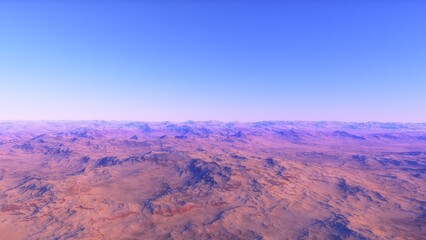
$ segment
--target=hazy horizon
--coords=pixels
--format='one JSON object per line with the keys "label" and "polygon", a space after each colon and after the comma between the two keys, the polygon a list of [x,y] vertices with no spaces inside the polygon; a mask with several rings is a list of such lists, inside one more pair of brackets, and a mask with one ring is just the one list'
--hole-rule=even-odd
{"label": "hazy horizon", "polygon": [[353,124],[351,123],[358,124],[376,123],[381,124],[426,124],[426,122],[405,122],[399,121],[401,122],[393,121],[345,121],[323,120],[269,120],[247,121],[237,121],[239,120],[232,121],[210,120],[186,120],[178,121],[164,120],[158,121],[136,120],[104,120],[100,119],[78,120],[69,120],[65,119],[53,120],[46,119],[36,120],[1,120],[0,118],[0,123],[4,123],[13,122],[20,123],[18,122],[25,123],[25,122],[32,123],[43,122],[47,123],[52,122],[52,123],[57,122],[62,122],[66,123],[67,122],[73,123],[84,122],[105,122],[118,123],[122,122],[123,123],[129,122],[152,123],[188,123],[192,122],[197,123],[207,123],[211,122],[224,123],[243,123],[241,124],[250,123],[273,122],[280,123],[278,122],[287,123],[285,122],[294,123],[318,123],[323,122],[334,123]]}

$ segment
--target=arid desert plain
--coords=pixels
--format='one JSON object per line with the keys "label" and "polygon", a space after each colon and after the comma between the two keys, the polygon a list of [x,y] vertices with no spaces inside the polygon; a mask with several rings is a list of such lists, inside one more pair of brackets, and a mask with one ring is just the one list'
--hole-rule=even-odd
{"label": "arid desert plain", "polygon": [[176,123],[114,122],[91,121],[87,122],[0,122],[0,239],[403,239],[426,239],[426,124],[311,122],[258,122],[252,123],[192,122]]}

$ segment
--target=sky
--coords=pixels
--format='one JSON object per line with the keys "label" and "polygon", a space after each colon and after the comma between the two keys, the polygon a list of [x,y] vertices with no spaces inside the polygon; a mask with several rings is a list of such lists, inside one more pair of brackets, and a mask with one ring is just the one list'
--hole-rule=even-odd
{"label": "sky", "polygon": [[345,0],[303,1],[234,0],[226,1],[94,1],[7,1],[0,1],[0,120],[69,120],[202,121],[208,120],[249,122],[266,120],[341,121],[426,122],[426,1]]}

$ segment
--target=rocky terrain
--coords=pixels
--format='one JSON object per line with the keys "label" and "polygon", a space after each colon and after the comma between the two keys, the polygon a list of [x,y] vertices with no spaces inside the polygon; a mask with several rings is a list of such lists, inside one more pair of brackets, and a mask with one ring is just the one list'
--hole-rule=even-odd
{"label": "rocky terrain", "polygon": [[424,239],[426,235],[426,124],[309,122],[268,122],[246,123],[196,122],[175,123],[109,122],[0,122],[0,239]]}

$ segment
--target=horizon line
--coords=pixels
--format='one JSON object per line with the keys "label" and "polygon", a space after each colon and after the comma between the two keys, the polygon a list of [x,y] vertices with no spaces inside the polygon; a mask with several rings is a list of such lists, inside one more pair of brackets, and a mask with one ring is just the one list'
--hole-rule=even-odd
{"label": "horizon line", "polygon": [[221,123],[237,123],[248,124],[253,123],[272,122],[279,123],[277,122],[286,123],[318,123],[322,122],[333,123],[351,123],[362,124],[371,123],[394,124],[426,124],[426,122],[414,122],[392,121],[350,121],[328,120],[270,120],[248,121],[238,121],[240,120],[233,121],[211,120],[194,120],[176,121],[168,120],[158,121],[136,120],[102,120],[98,119],[90,120],[64,120],[66,119],[58,120],[51,120],[47,119],[39,120],[1,120],[0,118],[0,123],[11,123],[15,122],[24,123],[26,122],[29,123],[46,122],[44,123],[65,122],[71,123],[86,122],[105,122],[112,123],[129,122],[152,123],[208,123],[212,122]]}

